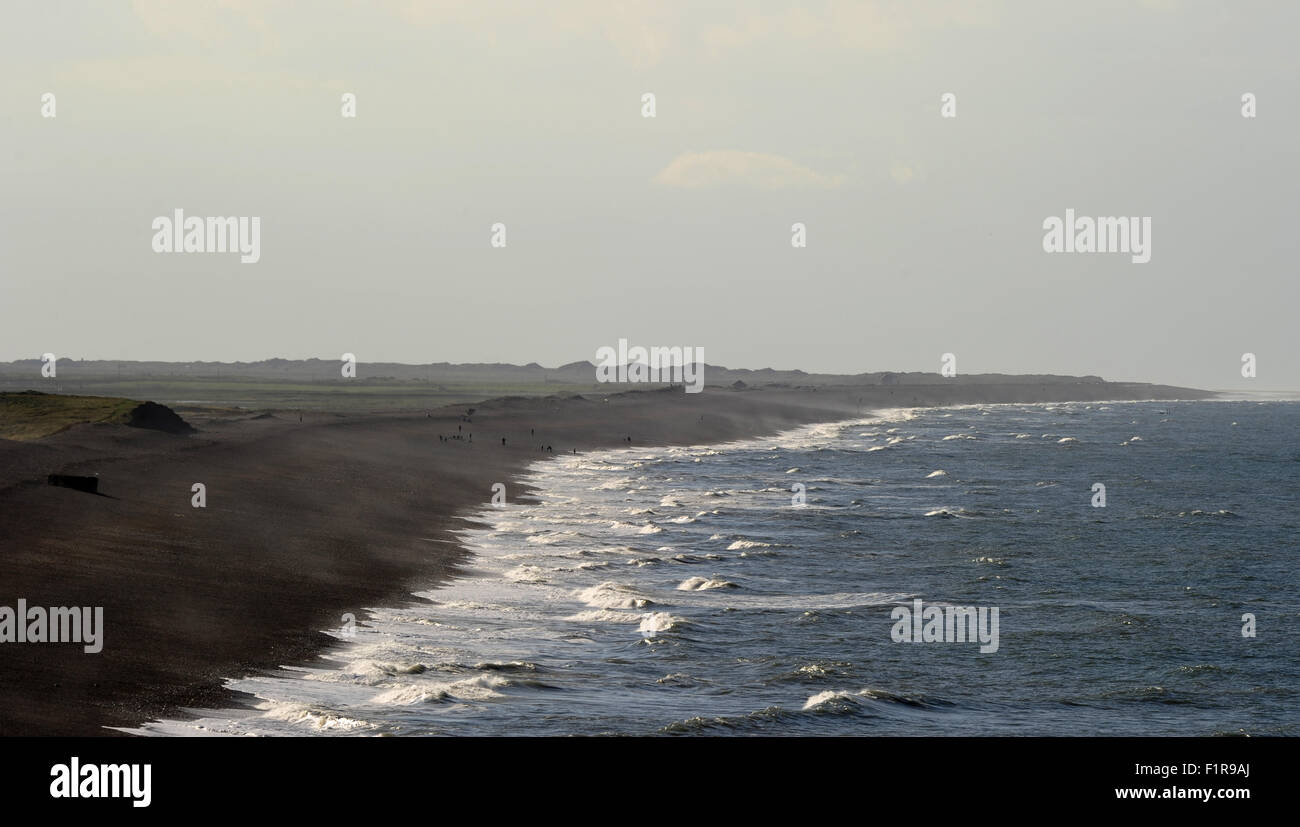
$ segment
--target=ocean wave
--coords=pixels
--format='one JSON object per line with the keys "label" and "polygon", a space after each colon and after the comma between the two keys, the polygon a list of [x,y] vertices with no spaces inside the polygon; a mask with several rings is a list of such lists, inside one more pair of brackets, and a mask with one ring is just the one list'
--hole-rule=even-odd
{"label": "ocean wave", "polygon": [[648,636],[671,630],[683,623],[684,619],[666,612],[651,612],[642,615],[639,626],[639,631],[644,635]]}
{"label": "ocean wave", "polygon": [[503,576],[508,579],[517,582],[523,582],[542,583],[546,582],[549,572],[535,565],[520,565],[503,572]]}
{"label": "ocean wave", "polygon": [[639,623],[642,615],[638,613],[611,610],[607,609],[595,609],[582,611],[564,618],[566,621],[585,623]]}
{"label": "ocean wave", "polygon": [[360,719],[339,715],[306,704],[269,701],[257,706],[263,718],[293,724],[307,724],[310,728],[320,731],[329,731],[334,730],[347,731],[365,728],[373,728],[374,725]]}
{"label": "ocean wave", "polygon": [[516,661],[505,662],[482,662],[474,664],[472,668],[481,671],[489,671],[535,673],[544,671],[542,667],[535,663],[527,661]]}
{"label": "ocean wave", "polygon": [[647,522],[643,524],[639,525],[622,521],[614,521],[609,524],[609,530],[617,533],[628,534],[653,534],[662,532],[664,530],[652,522]]}
{"label": "ocean wave", "polygon": [[727,547],[727,551],[762,548],[773,548],[774,544],[765,542],[742,539],[733,542]]}
{"label": "ocean wave", "polygon": [[714,730],[735,731],[740,730],[761,729],[769,724],[795,714],[778,706],[773,706],[741,716],[718,716],[712,717],[698,716],[683,720],[673,722],[663,727],[660,732],[670,735],[681,734],[692,734]]}
{"label": "ocean wave", "polygon": [[768,685],[779,685],[791,683],[806,683],[812,681],[820,681],[843,676],[845,672],[853,666],[850,662],[836,661],[834,662],[816,662],[802,665],[792,670],[787,671],[768,679],[764,683]]}
{"label": "ocean wave", "polygon": [[497,690],[512,685],[509,679],[493,674],[482,674],[452,682],[438,682],[425,685],[417,684],[403,684],[392,687],[371,698],[372,703],[383,705],[408,705],[449,700],[483,701],[501,698],[503,694]]}
{"label": "ocean wave", "polygon": [[1144,519],[1186,518],[1242,519],[1240,515],[1230,510],[1224,509],[1209,511],[1197,509],[1141,515]]}
{"label": "ocean wave", "polygon": [[675,589],[682,591],[696,591],[729,588],[738,588],[738,584],[719,578],[707,578],[695,576],[681,582]]}
{"label": "ocean wave", "polygon": [[950,702],[922,697],[903,695],[881,690],[865,688],[856,692],[830,690],[821,692],[809,697],[801,709],[804,711],[841,713],[851,711],[875,704],[896,705],[902,707],[934,709],[939,707],[952,706]]}
{"label": "ocean wave", "polygon": [[559,532],[550,532],[530,534],[525,541],[534,544],[548,545],[562,542],[573,539],[581,535],[576,532],[572,531],[563,531]]}
{"label": "ocean wave", "polygon": [[670,673],[656,680],[657,684],[665,686],[688,687],[693,687],[699,685],[702,681],[689,675],[681,673]]}
{"label": "ocean wave", "polygon": [[929,510],[923,515],[926,517],[951,518],[970,518],[982,516],[984,515],[980,512],[959,507],[954,509],[943,507]]}
{"label": "ocean wave", "polygon": [[633,587],[608,581],[578,591],[575,596],[585,604],[594,608],[617,609],[642,608],[653,605],[653,601],[641,594]]}

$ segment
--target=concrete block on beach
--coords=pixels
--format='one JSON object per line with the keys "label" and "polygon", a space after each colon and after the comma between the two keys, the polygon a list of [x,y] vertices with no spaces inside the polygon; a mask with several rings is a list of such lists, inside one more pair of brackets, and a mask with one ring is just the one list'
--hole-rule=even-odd
{"label": "concrete block on beach", "polygon": [[56,474],[50,474],[47,479],[49,485],[53,486],[70,488],[76,490],[94,494],[98,494],[98,478],[94,476],[87,476]]}

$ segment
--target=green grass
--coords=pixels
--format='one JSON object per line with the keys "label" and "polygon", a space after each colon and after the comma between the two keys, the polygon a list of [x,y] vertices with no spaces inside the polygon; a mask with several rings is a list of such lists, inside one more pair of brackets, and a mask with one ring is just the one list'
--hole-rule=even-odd
{"label": "green grass", "polygon": [[129,419],[129,413],[141,403],[133,400],[107,397],[57,395],[26,391],[15,393],[0,393],[0,438],[15,440],[33,440],[48,436],[77,424],[106,422],[123,423]]}

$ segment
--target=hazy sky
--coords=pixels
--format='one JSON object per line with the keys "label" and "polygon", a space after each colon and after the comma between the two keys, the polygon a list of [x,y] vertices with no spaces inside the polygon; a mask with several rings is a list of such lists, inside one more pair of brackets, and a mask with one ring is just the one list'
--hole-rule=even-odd
{"label": "hazy sky", "polygon": [[[1300,108],[1299,5],[1288,2],[747,2],[560,0],[553,2],[10,2],[0,27],[0,357],[250,360],[355,354],[360,361],[572,362],[626,337],[632,344],[701,346],[710,364],[823,371],[938,370],[942,353],[955,353],[959,372],[1060,372],[1221,388],[1300,389],[1296,331]],[[190,216],[260,216],[261,261],[241,265],[238,254],[155,254],[152,221],[179,208]],[[1045,253],[1043,221],[1072,207],[1081,216],[1146,216],[1152,221],[1151,262],[1135,265],[1125,253]],[[1258,378],[1240,377],[1244,352],[1257,354]],[[957,118],[941,118],[941,95],[955,93]],[[342,94],[357,95],[357,117],[341,118]],[[807,225],[807,248],[791,247],[793,223]],[[506,224],[506,248],[491,247],[491,226]],[[1256,95],[1257,118],[1241,117],[1244,93]],[[56,118],[41,117],[45,92],[56,95]],[[655,93],[656,118],[641,117],[645,92]]]}

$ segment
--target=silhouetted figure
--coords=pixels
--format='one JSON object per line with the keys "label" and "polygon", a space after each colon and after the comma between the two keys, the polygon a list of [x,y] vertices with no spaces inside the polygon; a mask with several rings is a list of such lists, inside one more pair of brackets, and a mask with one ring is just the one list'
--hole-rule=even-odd
{"label": "silhouetted figure", "polygon": [[463,426],[458,424],[458,432],[461,432]]}
{"label": "silhouetted figure", "polygon": [[506,439],[507,438],[503,437],[501,439],[502,446],[504,447],[506,444]]}
{"label": "silhouetted figure", "polygon": [[535,434],[535,430],[532,428],[530,428],[530,436],[534,436]]}

